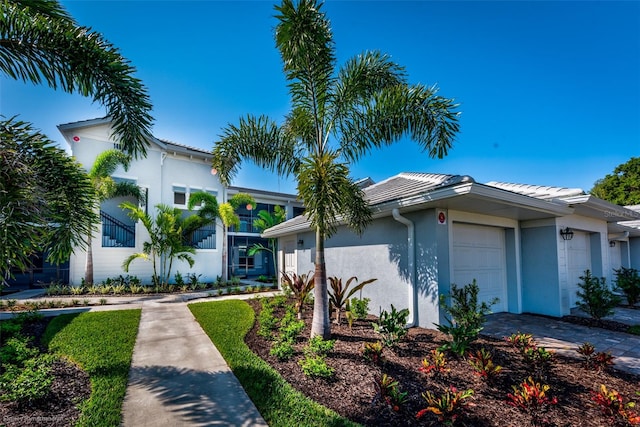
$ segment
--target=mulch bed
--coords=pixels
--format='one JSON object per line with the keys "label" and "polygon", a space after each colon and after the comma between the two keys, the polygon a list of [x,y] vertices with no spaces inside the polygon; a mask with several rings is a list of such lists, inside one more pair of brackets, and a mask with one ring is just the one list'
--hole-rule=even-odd
{"label": "mulch bed", "polygon": [[[65,360],[56,360],[52,366],[52,372],[54,379],[51,390],[48,396],[36,402],[21,405],[11,402],[0,402],[0,425],[8,427],[64,427],[74,425],[78,419],[80,414],[78,404],[89,398],[91,391],[89,376],[84,371],[74,364]],[[50,319],[45,318],[39,321],[27,323],[22,331],[24,335],[34,337],[33,342],[43,351],[47,351],[42,346],[40,340]]]}
{"label": "mulch bed", "polygon": [[[435,330],[413,328],[396,349],[384,351],[385,363],[380,368],[362,357],[362,349],[365,342],[373,342],[379,339],[371,325],[375,318],[355,322],[351,329],[346,324],[338,325],[332,324],[332,338],[336,340],[334,349],[327,358],[328,364],[335,369],[335,376],[330,380],[309,378],[303,374],[298,362],[302,357],[302,349],[310,332],[312,308],[307,308],[304,313],[306,327],[296,345],[296,354],[290,361],[282,362],[268,354],[272,343],[257,335],[257,322],[246,338],[247,345],[257,354],[271,365],[294,387],[310,398],[354,421],[367,426],[395,426],[440,425],[435,415],[430,413],[416,421],[416,414],[427,406],[421,394],[428,390],[438,395],[452,385],[459,390],[474,389],[474,394],[455,425],[476,426],[531,426],[532,416],[507,404],[507,394],[512,392],[512,386],[521,383],[530,374],[519,352],[505,341],[481,336],[472,346],[473,352],[483,347],[493,353],[495,362],[503,367],[503,371],[494,384],[488,384],[480,378],[466,360],[447,356],[449,372],[437,375],[418,372],[423,359],[445,340],[445,335]],[[640,396],[634,394],[640,390],[640,377],[610,369],[605,372],[594,372],[583,366],[581,360],[557,356],[545,382],[550,386],[549,395],[558,399],[558,404],[550,408],[544,415],[545,424],[551,426],[593,426],[614,425],[611,419],[604,415],[591,399],[591,390],[597,390],[603,384],[640,404]],[[376,396],[375,379],[384,372],[399,382],[401,390],[408,392],[408,402],[396,411]],[[259,301],[248,301],[257,313],[260,309]]]}

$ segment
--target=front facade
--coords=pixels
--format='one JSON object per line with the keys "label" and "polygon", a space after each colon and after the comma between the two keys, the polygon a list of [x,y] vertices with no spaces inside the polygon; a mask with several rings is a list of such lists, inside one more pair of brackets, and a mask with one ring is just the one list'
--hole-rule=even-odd
{"label": "front facade", "polygon": [[[186,208],[191,193],[204,191],[216,196],[219,203],[226,202],[229,195],[239,191],[247,192],[254,196],[258,204],[257,212],[263,208],[272,209],[276,203],[287,208],[288,219],[293,216],[301,206],[292,195],[254,190],[223,187],[211,166],[211,154],[205,150],[151,138],[146,158],[133,160],[127,172],[120,167],[113,175],[114,180],[125,180],[134,183],[147,193],[147,201],[142,207],[150,216],[155,216],[155,206],[161,203],[183,210],[185,216],[195,214]],[[148,233],[141,223],[134,223],[119,206],[124,198],[115,198],[103,202],[100,208],[101,223],[92,239],[92,246],[95,283],[123,274],[122,263],[131,254],[142,251],[142,244],[149,239]],[[111,140],[110,123],[106,118],[59,125],[60,131],[71,147],[72,154],[87,170],[91,168],[98,154],[108,149],[119,148],[118,143]],[[200,275],[200,281],[213,282],[222,274],[223,253],[223,229],[219,219],[216,225],[201,228],[192,236],[190,244],[196,249],[194,266],[190,268],[186,262],[174,262],[172,273],[179,272],[184,276],[190,273]],[[251,226],[252,213],[239,212],[245,228],[228,232],[229,264],[237,263],[233,271],[243,275],[271,275],[275,273],[272,263],[264,262],[261,254],[240,258],[237,253],[238,245],[235,241],[244,238],[245,244],[266,243]],[[86,255],[84,251],[76,250],[70,257],[68,279],[70,284],[79,285],[84,277]],[[131,262],[129,274],[137,276],[144,282],[149,282],[153,273],[152,263],[141,260]]]}
{"label": "front facade", "polygon": [[[614,268],[631,266],[630,243],[640,231],[618,223],[640,217],[637,212],[608,203],[585,194],[582,190],[501,183],[478,184],[469,176],[403,173],[365,188],[365,193],[374,213],[373,222],[360,237],[342,226],[326,243],[325,255],[328,275],[346,278],[356,276],[361,280],[377,278],[377,282],[364,288],[360,296],[371,298],[372,315],[394,307],[410,309],[410,323],[430,328],[444,320],[438,305],[439,296],[450,292],[452,282],[462,287],[476,279],[482,300],[500,299],[492,311],[517,313],[529,312],[559,316],[568,314],[575,305],[577,285],[584,270],[590,269],[594,275],[606,277],[610,284]],[[313,270],[315,239],[305,217],[299,217],[270,229],[263,235],[279,238],[283,265],[286,271],[305,273]]]}

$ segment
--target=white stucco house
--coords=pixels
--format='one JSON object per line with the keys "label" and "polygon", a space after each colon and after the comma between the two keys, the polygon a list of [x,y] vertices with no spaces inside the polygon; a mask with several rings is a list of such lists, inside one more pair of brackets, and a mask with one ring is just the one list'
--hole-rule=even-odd
{"label": "white stucco house", "polygon": [[[238,192],[246,192],[254,196],[258,207],[254,210],[240,209],[241,228],[228,231],[228,252],[229,272],[241,276],[274,275],[275,271],[270,255],[261,253],[251,256],[247,254],[247,247],[255,243],[266,243],[252,225],[254,216],[262,209],[272,211],[275,204],[285,207],[288,219],[302,212],[302,207],[294,195],[268,191],[223,186],[211,166],[211,153],[205,150],[151,137],[146,158],[133,160],[127,172],[120,167],[113,175],[113,179],[130,181],[147,191],[147,201],[144,207],[151,216],[155,214],[155,205],[162,203],[184,210],[186,215],[192,214],[187,209],[187,202],[191,193],[198,191],[205,191],[215,195],[219,203],[225,202],[229,196]],[[120,265],[130,254],[141,251],[143,242],[149,238],[148,233],[141,223],[134,223],[119,206],[123,199],[118,198],[105,201],[100,208],[101,223],[93,237],[94,281],[98,282],[125,273]],[[93,164],[98,154],[108,149],[119,148],[118,142],[110,139],[111,129],[109,119],[95,119],[59,125],[58,128],[70,146],[72,155],[88,170]],[[173,272],[201,274],[201,281],[212,282],[222,273],[222,225],[219,220],[216,226],[204,227],[194,234],[192,246],[196,248],[195,263],[191,269],[185,261],[173,265]],[[84,277],[86,253],[77,249],[69,260],[68,283],[78,285]],[[151,263],[136,259],[130,266],[129,274],[137,276],[145,282],[149,282],[153,272]]]}
{"label": "white stucco house", "polygon": [[[364,288],[360,296],[370,298],[372,314],[395,307],[410,309],[410,323],[428,328],[444,320],[438,304],[439,295],[448,294],[452,283],[462,286],[476,279],[480,289],[480,298],[487,301],[495,297],[500,299],[492,311],[519,313],[528,312],[559,316],[568,314],[576,302],[577,283],[584,270],[590,269],[594,275],[607,277],[610,284],[614,268],[633,265],[629,247],[636,237],[640,240],[640,230],[620,222],[640,219],[638,212],[603,201],[576,189],[491,182],[482,184],[467,176],[417,173],[403,173],[363,188],[375,219],[360,237],[344,226],[339,227],[337,233],[326,241],[325,255],[328,276],[346,277],[356,276],[361,280],[377,278],[377,282]],[[285,270],[303,273],[313,270],[315,237],[305,216],[299,216],[266,231],[262,236],[277,238]]]}

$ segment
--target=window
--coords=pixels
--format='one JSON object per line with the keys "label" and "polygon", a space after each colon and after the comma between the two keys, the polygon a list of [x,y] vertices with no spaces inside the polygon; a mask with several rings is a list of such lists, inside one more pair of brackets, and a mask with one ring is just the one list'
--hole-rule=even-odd
{"label": "window", "polygon": [[174,186],[173,188],[174,198],[174,204],[177,205],[186,205],[186,189],[187,188],[183,187]]}

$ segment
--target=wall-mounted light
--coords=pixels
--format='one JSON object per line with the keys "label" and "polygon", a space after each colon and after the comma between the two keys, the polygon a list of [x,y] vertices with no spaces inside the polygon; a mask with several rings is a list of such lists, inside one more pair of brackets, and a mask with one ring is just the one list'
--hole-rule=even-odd
{"label": "wall-mounted light", "polygon": [[614,247],[616,246],[616,242],[614,240],[610,240],[612,241],[609,241],[609,246],[613,248]]}
{"label": "wall-mounted light", "polygon": [[301,239],[300,238],[297,242],[298,247],[299,246],[303,246],[304,245],[304,241]]}
{"label": "wall-mounted light", "polygon": [[560,229],[560,234],[564,241],[570,240],[573,238],[574,234],[573,230],[568,227],[564,228],[566,229]]}

